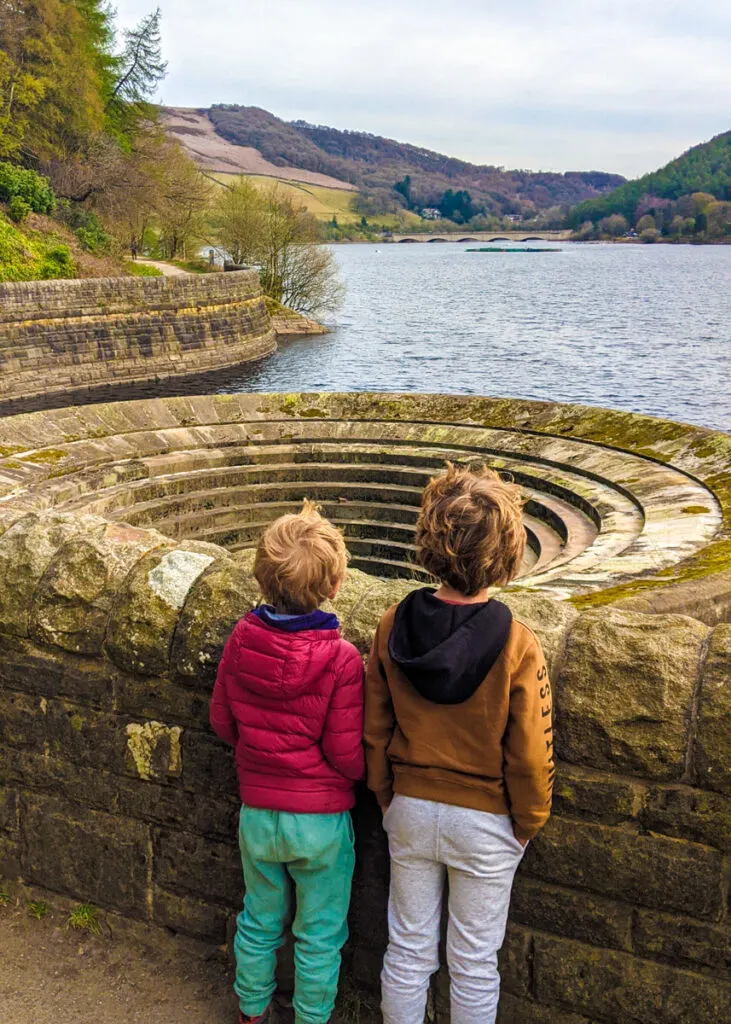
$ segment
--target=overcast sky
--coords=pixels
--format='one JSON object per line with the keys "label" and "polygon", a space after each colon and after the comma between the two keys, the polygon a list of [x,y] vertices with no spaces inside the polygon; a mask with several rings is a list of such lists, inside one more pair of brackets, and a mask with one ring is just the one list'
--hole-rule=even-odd
{"label": "overcast sky", "polygon": [[[197,106],[225,103],[260,106],[280,116],[388,136],[477,162],[540,170],[606,170],[634,176],[659,167],[685,149],[731,127],[731,0],[438,0],[158,0],[163,12],[163,43],[170,70],[158,97],[168,105]],[[156,6],[155,0],[116,0],[119,26],[129,26]]]}

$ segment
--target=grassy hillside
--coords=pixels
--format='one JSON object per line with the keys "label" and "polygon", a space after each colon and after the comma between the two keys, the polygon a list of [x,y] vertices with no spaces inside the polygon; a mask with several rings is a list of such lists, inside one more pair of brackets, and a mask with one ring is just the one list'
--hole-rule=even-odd
{"label": "grassy hillside", "polygon": [[111,256],[98,256],[84,250],[75,235],[55,219],[44,215],[31,214],[19,225],[12,222],[6,214],[7,207],[0,203],[0,282],[63,278],[116,276],[139,272],[134,265]]}
{"label": "grassy hillside", "polygon": [[[335,217],[339,225],[359,224],[362,215],[353,208],[353,202],[356,194],[349,190],[337,189],[291,182],[266,176],[247,175],[246,178],[262,188],[270,187],[275,181],[278,188],[291,197],[296,204],[303,205],[321,222],[330,222]],[[397,216],[392,214],[382,214],[377,217],[379,225],[392,228],[397,226]],[[405,211],[405,223],[409,226],[420,225],[421,219],[416,215]],[[223,184],[236,179],[236,175],[218,173],[210,176]]]}
{"label": "grassy hillside", "polygon": [[707,193],[719,200],[731,200],[731,132],[726,132],[715,137],[708,142],[695,146],[662,168],[632,181],[627,182],[604,197],[583,202],[573,209],[570,216],[572,226],[577,226],[588,220],[595,222],[604,217],[615,214],[624,216],[630,225],[635,222],[638,205],[646,196],[669,202],[674,202],[693,193]]}
{"label": "grassy hillside", "polygon": [[76,268],[69,247],[61,243],[60,239],[30,230],[22,230],[11,222],[8,218],[0,213],[0,281],[18,281],[38,279],[64,278],[76,276]]}
{"label": "grassy hillside", "polygon": [[411,179],[411,195],[414,206],[436,206],[447,190],[465,190],[487,214],[521,213],[561,205],[569,206],[587,198],[600,196],[623,182],[622,176],[598,172],[569,172],[564,174],[505,170],[500,167],[475,165],[418,147],[360,132],[346,132],[299,122],[288,123],[259,108],[238,106],[215,106],[207,112],[218,134],[237,145],[254,147],[275,166],[298,167],[332,176],[357,185],[362,193],[356,204],[359,212],[378,214],[397,211],[404,201],[394,190],[394,185],[407,176]]}

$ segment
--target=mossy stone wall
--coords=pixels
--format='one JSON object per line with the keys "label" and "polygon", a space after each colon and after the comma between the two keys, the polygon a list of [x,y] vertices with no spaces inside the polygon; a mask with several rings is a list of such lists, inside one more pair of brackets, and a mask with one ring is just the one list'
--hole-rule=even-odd
{"label": "mossy stone wall", "polygon": [[[0,537],[0,874],[220,944],[229,938],[243,889],[235,837],[238,799],[232,752],[211,735],[207,723],[208,703],[220,651],[236,619],[259,599],[248,552],[233,555],[211,544],[184,542],[90,517],[50,512],[24,515]],[[726,686],[731,664],[731,625],[712,628],[688,617],[603,608],[582,613],[543,594],[504,594],[516,614],[539,633],[548,654],[557,706],[556,750],[559,760],[553,819],[529,849],[517,879],[508,935],[501,957],[504,985],[501,1024],[602,1022],[606,1024],[719,1024],[729,1008],[727,876],[731,849],[731,782],[727,762],[731,733]],[[358,857],[346,967],[359,987],[375,989],[385,941],[388,856],[376,806],[364,791],[355,811]],[[382,581],[353,570],[336,604],[346,634],[365,654],[381,611],[416,584],[402,580]],[[448,1020],[444,972],[434,980],[437,1020]]]}

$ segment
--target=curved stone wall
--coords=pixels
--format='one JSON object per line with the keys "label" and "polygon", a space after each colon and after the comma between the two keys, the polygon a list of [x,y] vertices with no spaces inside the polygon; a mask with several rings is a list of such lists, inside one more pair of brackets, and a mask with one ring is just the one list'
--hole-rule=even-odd
{"label": "curved stone wall", "polygon": [[[353,569],[336,603],[346,634],[365,654],[380,613],[419,582],[406,577],[419,487],[444,458],[484,460],[515,476],[531,497],[526,516],[533,547],[521,579],[501,595],[539,635],[547,651],[556,698],[556,752],[559,759],[553,819],[529,849],[518,877],[503,961],[502,1024],[715,1024],[727,1018],[728,882],[731,811],[729,674],[731,651],[729,552],[731,436],[602,410],[497,400],[385,395],[239,395],[102,405],[0,419],[0,874],[218,942],[225,940],[242,887],[235,841],[236,785],[231,753],[206,728],[208,699],[220,651],[236,619],[258,599],[249,550],[266,521],[310,495],[345,528],[355,562],[388,579]],[[377,811],[364,795],[356,814],[359,856],[346,963],[357,984],[375,987],[384,944],[387,859]],[[439,975],[434,991],[437,1019],[446,1020],[444,977]],[[687,614],[650,613],[657,605]]]}
{"label": "curved stone wall", "polygon": [[218,369],[265,356],[276,349],[275,336],[255,271],[233,273],[149,278],[121,278],[0,283],[0,374],[2,378],[2,402],[58,392],[72,392],[104,385],[168,378]]}

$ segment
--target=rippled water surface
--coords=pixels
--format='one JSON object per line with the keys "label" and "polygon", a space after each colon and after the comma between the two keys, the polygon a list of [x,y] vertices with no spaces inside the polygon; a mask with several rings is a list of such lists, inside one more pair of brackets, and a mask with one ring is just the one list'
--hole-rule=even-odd
{"label": "rippled water surface", "polygon": [[235,374],[221,390],[410,390],[499,395],[603,405],[731,430],[731,247],[564,244],[554,253],[468,253],[465,243],[336,246],[335,254],[348,290],[345,305],[335,317],[331,335],[285,342],[276,354]]}

